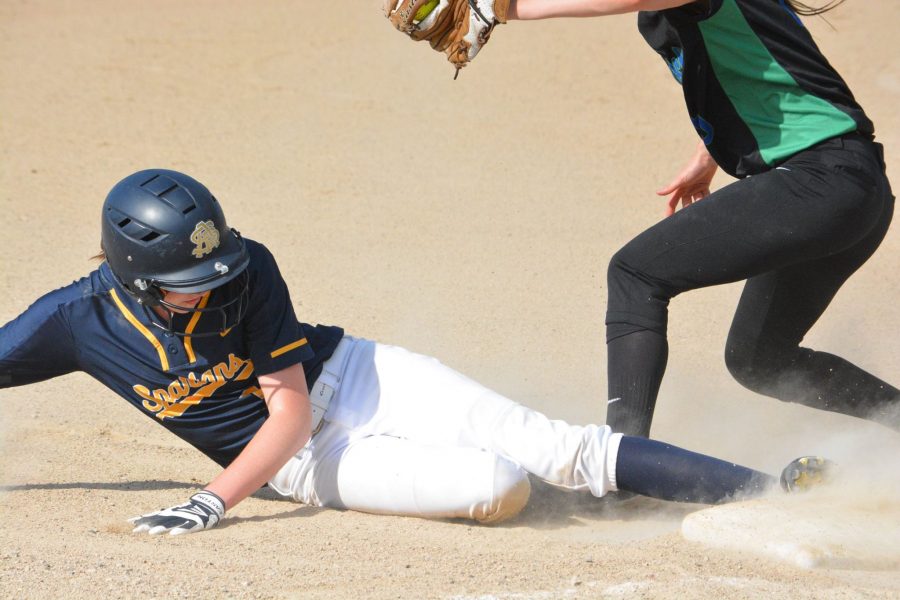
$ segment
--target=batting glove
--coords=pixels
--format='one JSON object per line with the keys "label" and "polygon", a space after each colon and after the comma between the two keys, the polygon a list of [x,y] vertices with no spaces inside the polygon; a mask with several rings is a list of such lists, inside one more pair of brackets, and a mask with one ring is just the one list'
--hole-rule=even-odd
{"label": "batting glove", "polygon": [[212,492],[205,490],[192,495],[188,502],[152,513],[128,519],[135,526],[133,533],[147,532],[151,535],[156,535],[167,531],[172,535],[178,535],[212,528],[224,517],[225,509],[224,501],[218,496]]}

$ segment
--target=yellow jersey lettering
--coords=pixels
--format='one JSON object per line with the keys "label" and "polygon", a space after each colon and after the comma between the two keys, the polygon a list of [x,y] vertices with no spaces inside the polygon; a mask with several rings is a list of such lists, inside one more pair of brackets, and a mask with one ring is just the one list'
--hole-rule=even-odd
{"label": "yellow jersey lettering", "polygon": [[[170,417],[178,417],[183,415],[187,409],[202,402],[230,381],[242,381],[252,377],[254,370],[252,361],[229,354],[228,359],[215,365],[198,375],[192,372],[173,381],[165,388],[159,388],[152,391],[144,385],[136,384],[132,388],[142,400],[142,406],[161,420]],[[252,386],[242,393],[241,398],[253,395],[263,399],[262,393],[258,387]]]}
{"label": "yellow jersey lettering", "polygon": [[241,370],[235,378],[235,381],[243,381],[251,377],[254,371],[254,367],[252,361],[246,361]]}
{"label": "yellow jersey lettering", "polygon": [[134,385],[133,389],[143,400],[142,404],[144,408],[151,412],[157,412],[163,410],[164,405],[155,399],[147,387],[140,385]]}
{"label": "yellow jersey lettering", "polygon": [[190,387],[185,377],[179,377],[179,379],[172,382],[168,387],[168,394],[174,402],[190,393]]}
{"label": "yellow jersey lettering", "polygon": [[241,399],[251,396],[255,396],[259,398],[265,400],[264,395],[262,391],[258,386],[252,386],[247,388],[243,391],[241,395]]}

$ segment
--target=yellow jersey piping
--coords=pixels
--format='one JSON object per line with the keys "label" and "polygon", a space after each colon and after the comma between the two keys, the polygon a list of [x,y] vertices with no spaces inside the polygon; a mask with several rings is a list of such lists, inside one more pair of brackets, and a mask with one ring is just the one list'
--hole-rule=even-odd
{"label": "yellow jersey piping", "polygon": [[[194,363],[196,359],[192,346],[192,343],[190,335],[194,330],[202,314],[201,312],[194,312],[185,331],[184,344],[189,363]],[[211,292],[207,290],[198,303],[196,308],[204,309],[208,303]]]}
{"label": "yellow jersey piping", "polygon": [[164,371],[168,371],[169,367],[168,358],[162,345],[149,329],[137,320],[133,313],[131,313],[118,296],[117,291],[113,289],[109,291],[115,303],[126,319],[153,345],[157,352],[160,360],[161,366]]}
{"label": "yellow jersey piping", "polygon": [[308,342],[306,338],[302,338],[294,342],[286,345],[270,353],[271,358],[275,358],[292,350],[307,344]]}

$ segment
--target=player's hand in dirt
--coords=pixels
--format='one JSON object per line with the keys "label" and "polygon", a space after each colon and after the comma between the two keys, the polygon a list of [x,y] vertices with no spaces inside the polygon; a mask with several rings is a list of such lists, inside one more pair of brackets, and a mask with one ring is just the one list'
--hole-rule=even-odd
{"label": "player's hand in dirt", "polygon": [[679,203],[685,208],[694,202],[701,200],[710,194],[710,186],[718,166],[702,144],[690,161],[676,176],[668,185],[656,191],[659,196],[669,196],[667,203],[666,216],[671,216],[677,209]]}
{"label": "player's hand in dirt", "polygon": [[225,505],[221,498],[212,492],[202,491],[193,495],[188,502],[170,508],[127,519],[136,526],[132,531],[137,533],[146,532],[152,535],[168,532],[172,535],[178,535],[212,528],[223,518],[225,511]]}

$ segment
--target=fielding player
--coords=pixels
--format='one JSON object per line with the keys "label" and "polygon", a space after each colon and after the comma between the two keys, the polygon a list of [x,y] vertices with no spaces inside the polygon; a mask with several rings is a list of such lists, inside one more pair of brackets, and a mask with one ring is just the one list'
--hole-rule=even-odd
{"label": "fielding player", "polygon": [[[154,168],[132,174],[114,186],[103,205],[101,239],[104,262],[86,277],[44,296],[0,330],[0,387],[19,386],[76,371],[87,372],[143,413],[223,466],[222,473],[183,504],[134,518],[135,531],[183,533],[213,527],[230,508],[267,483],[278,493],[308,504],[388,514],[464,518],[491,523],[514,516],[529,499],[529,473],[558,487],[588,491],[598,497],[616,489],[670,500],[712,503],[763,492],[775,482],[770,475],[654,441],[613,433],[608,426],[572,426],[512,402],[426,356],[344,334],[342,328],[298,323],[287,287],[269,250],[227,226],[220,204],[204,185],[182,173]],[[792,491],[823,475],[828,464],[820,458],[795,460],[782,474],[782,486]]]}
{"label": "fielding player", "polygon": [[[880,422],[900,431],[900,390],[834,354],[801,347],[801,342],[847,279],[874,253],[888,230],[895,207],[880,143],[874,142],[874,127],[842,78],[826,60],[798,15],[816,15],[842,4],[844,0],[823,0],[816,6],[796,0],[385,0],[385,13],[396,29],[445,53],[458,71],[476,56],[498,24],[513,20],[600,16],[640,11],[637,28],[682,87],[689,116],[700,138],[694,157],[659,194],[669,196],[667,218],[637,236],[614,255],[608,269],[607,343],[608,347],[608,425],[629,435],[647,436],[668,357],[667,310],[670,299],[692,289],[747,280],[725,346],[726,367],[743,386],[771,397]],[[718,167],[739,180],[711,194],[709,186]]]}
{"label": "fielding player", "polygon": [[[683,89],[689,115],[701,139],[693,159],[659,194],[669,196],[667,218],[636,237],[615,254],[608,269],[607,331],[609,399],[607,422],[614,430],[636,435],[648,435],[668,352],[666,333],[668,301],[684,291],[747,279],[726,343],[725,362],[732,375],[749,389],[779,399],[862,418],[873,418],[900,430],[900,390],[833,354],[802,347],[802,340],[846,280],[873,254],[887,232],[895,207],[880,144],[873,142],[874,128],[847,85],[822,54],[796,12],[818,13],[802,3],[779,0],[646,0],[627,3],[642,11],[637,21],[641,34],[666,63]],[[516,16],[524,18],[576,14],[590,6],[624,4],[616,0],[567,0],[565,10],[556,11],[553,3],[540,0],[514,0]],[[718,167],[740,180],[710,194],[710,183]],[[674,215],[679,202],[685,209]]]}

